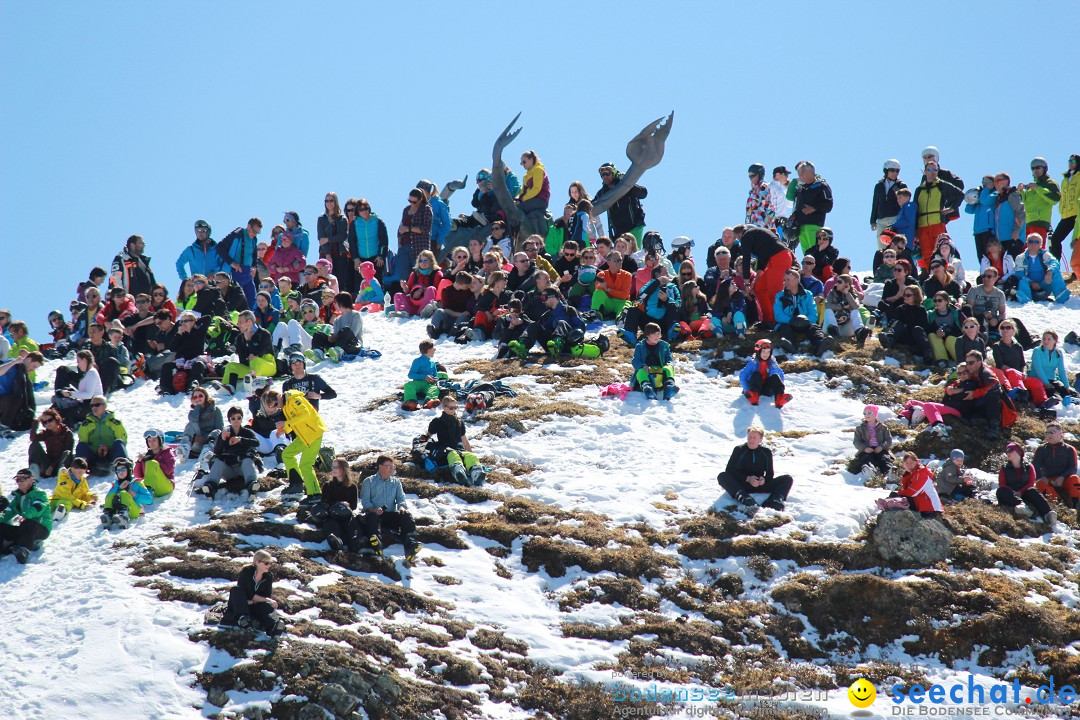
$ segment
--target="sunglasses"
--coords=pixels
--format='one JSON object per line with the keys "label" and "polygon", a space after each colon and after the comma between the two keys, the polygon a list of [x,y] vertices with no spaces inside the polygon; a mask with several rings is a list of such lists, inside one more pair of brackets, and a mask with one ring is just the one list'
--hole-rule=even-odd
{"label": "sunglasses", "polygon": [[370,206],[362,205],[357,207],[357,212],[362,212],[369,211],[371,210]]}
{"label": "sunglasses", "polygon": [[303,275],[308,276],[313,276],[319,274],[315,271],[305,271],[304,270]]}
{"label": "sunglasses", "polygon": [[136,300],[136,304],[139,305],[149,304],[151,300],[143,299],[139,299],[141,300]]}
{"label": "sunglasses", "polygon": [[105,406],[105,403],[97,402],[99,403],[91,403],[91,407],[101,407]]}
{"label": "sunglasses", "polygon": [[967,360],[966,359],[965,364],[969,366],[978,364],[981,361],[975,360]]}
{"label": "sunglasses", "polygon": [[354,213],[355,215],[355,209],[352,207],[346,207],[344,211],[346,213]]}
{"label": "sunglasses", "polygon": [[[418,264],[431,264],[432,260],[425,258],[423,258],[418,260]],[[488,262],[490,261],[486,261],[484,262]]]}
{"label": "sunglasses", "polygon": [[962,327],[965,329],[976,329],[978,325],[976,325],[967,324]]}
{"label": "sunglasses", "polygon": [[915,293],[904,293],[904,297],[915,297]]}
{"label": "sunglasses", "polygon": [[[497,260],[490,259],[486,259],[482,261],[485,264],[495,264]],[[431,261],[421,261],[421,264],[429,263]]]}
{"label": "sunglasses", "polygon": [[205,285],[207,281],[201,280],[193,280],[193,285]]}
{"label": "sunglasses", "polygon": [[415,199],[411,199],[408,201],[410,205],[415,205],[419,204],[419,201]]}

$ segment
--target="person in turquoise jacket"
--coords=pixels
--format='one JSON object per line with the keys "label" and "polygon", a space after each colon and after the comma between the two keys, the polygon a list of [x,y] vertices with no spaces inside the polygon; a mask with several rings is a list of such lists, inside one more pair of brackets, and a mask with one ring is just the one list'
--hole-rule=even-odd
{"label": "person in turquoise jacket", "polygon": [[1033,233],[1027,237],[1027,250],[1016,258],[1015,274],[1018,278],[1017,297],[1018,302],[1027,303],[1036,300],[1046,300],[1052,295],[1056,302],[1063,303],[1067,301],[1071,294],[1067,288],[1061,273],[1059,261],[1048,251],[1040,248],[1044,239],[1038,233]]}
{"label": "person in turquoise jacket", "polygon": [[656,399],[656,389],[662,389],[663,400],[670,400],[680,391],[674,380],[673,358],[669,343],[661,339],[661,329],[658,324],[651,322],[646,324],[643,330],[644,338],[636,344],[632,361],[634,373],[631,384],[634,390],[640,391],[650,400]]}
{"label": "person in turquoise jacket", "polygon": [[911,200],[912,195],[911,190],[905,187],[897,190],[896,195],[900,208],[896,219],[889,229],[896,233],[904,236],[907,240],[906,248],[910,251],[914,250],[917,230],[917,205]]}
{"label": "person in turquoise jacket", "polygon": [[820,356],[829,348],[829,339],[818,324],[818,310],[813,294],[802,285],[800,271],[790,268],[785,274],[783,291],[777,294],[774,303],[774,316],[777,332],[781,338],[778,344],[788,353],[793,353],[801,340],[809,340],[813,346],[813,354]]}
{"label": "person in turquoise jacket", "polygon": [[1036,378],[1042,382],[1046,389],[1048,397],[1056,393],[1061,399],[1069,395],[1069,382],[1062,352],[1057,348],[1059,340],[1057,332],[1050,329],[1045,331],[1042,336],[1041,345],[1032,351],[1029,376]]}
{"label": "person in turquoise jacket", "polygon": [[195,224],[196,239],[181,253],[176,262],[177,274],[181,281],[198,274],[211,277],[219,271],[226,268],[224,261],[217,249],[217,243],[211,237],[211,227],[205,220],[199,220]]}
{"label": "person in turquoise jacket", "polygon": [[287,231],[293,236],[293,245],[299,249],[306,260],[310,244],[310,239],[308,231],[302,227],[298,214],[294,211],[289,211],[284,214],[283,221]]}
{"label": "person in turquoise jacket", "polygon": [[[14,474],[17,488],[10,498],[0,496],[0,509],[3,513],[0,517],[0,554],[12,553],[20,564],[26,564],[30,552],[38,547],[39,543],[50,535],[52,527],[52,512],[46,492],[37,487],[34,477],[29,469],[21,469]],[[22,518],[18,525],[13,522],[17,517]]]}
{"label": "person in turquoise jacket", "polygon": [[378,215],[373,213],[367,200],[361,199],[356,203],[356,218],[350,226],[348,234],[349,247],[356,272],[360,272],[362,263],[368,261],[374,265],[377,279],[382,284],[386,268],[388,249],[388,233],[384,222]]}
{"label": "person in turquoise jacket", "polygon": [[423,340],[419,345],[420,356],[412,362],[408,375],[408,380],[403,387],[403,409],[411,411],[419,409],[421,400],[425,402],[424,407],[431,408],[439,406],[439,396],[438,387],[439,373],[437,365],[433,359],[435,352],[435,344],[430,340]]}
{"label": "person in turquoise jacket", "polygon": [[421,180],[416,185],[427,197],[433,214],[431,230],[431,239],[434,251],[438,257],[451,228],[451,222],[448,205],[441,197],[437,185],[428,180]]}
{"label": "person in turquoise jacket", "polygon": [[114,462],[115,479],[105,499],[101,519],[103,524],[117,524],[121,527],[127,527],[130,521],[139,518],[142,512],[142,507],[150,505],[154,502],[154,494],[133,476],[133,462],[127,458],[120,458]]}
{"label": "person in turquoise jacket", "polygon": [[996,237],[995,228],[995,210],[998,195],[994,185],[993,177],[988,175],[982,178],[982,188],[970,188],[965,195],[965,213],[973,216],[973,232],[978,258],[986,257],[986,246],[989,240]]}

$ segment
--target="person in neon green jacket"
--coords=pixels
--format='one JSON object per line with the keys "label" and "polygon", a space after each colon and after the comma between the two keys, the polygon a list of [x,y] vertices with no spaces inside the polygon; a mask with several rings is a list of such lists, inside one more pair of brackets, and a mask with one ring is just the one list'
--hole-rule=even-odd
{"label": "person in neon green jacket", "polygon": [[1048,237],[1051,227],[1052,208],[1061,200],[1061,193],[1057,184],[1048,174],[1048,166],[1045,158],[1037,157],[1030,162],[1034,182],[1019,185],[1026,214],[1026,227],[1025,236],[1034,232],[1040,235],[1045,242]]}
{"label": "person in neon green jacket", "polygon": [[[0,555],[8,552],[13,553],[20,564],[25,564],[31,550],[35,549],[40,541],[48,537],[52,528],[52,511],[46,493],[37,487],[35,480],[29,469],[21,469],[14,474],[17,488],[10,498],[0,498],[3,513],[0,517]],[[22,518],[17,525],[13,521],[17,518]]]}
{"label": "person in neon green jacket", "polygon": [[[1050,240],[1051,250],[1057,258],[1062,255],[1063,241],[1073,232],[1080,203],[1080,155],[1075,154],[1069,157],[1068,169],[1063,175],[1061,186],[1061,194],[1059,210],[1061,218]],[[1071,262],[1075,272],[1078,262]]]}

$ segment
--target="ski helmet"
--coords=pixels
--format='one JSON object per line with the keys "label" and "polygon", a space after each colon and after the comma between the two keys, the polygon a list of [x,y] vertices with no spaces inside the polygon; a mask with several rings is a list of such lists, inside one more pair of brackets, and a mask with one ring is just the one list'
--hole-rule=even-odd
{"label": "ski helmet", "polygon": [[765,172],[765,168],[763,164],[759,163],[752,163],[748,168],[748,174],[754,175],[760,177],[764,177]]}
{"label": "ski helmet", "polygon": [[820,228],[817,232],[819,235],[822,234],[826,235],[831,243],[834,241],[834,233],[832,229],[826,226]]}
{"label": "ski helmet", "polygon": [[63,318],[62,311],[54,309],[49,313],[48,318],[48,322],[49,320],[50,324],[54,317],[58,317]]}
{"label": "ski helmet", "polygon": [[1048,170],[1048,164],[1045,158],[1041,157],[1035,157],[1030,164],[1030,169],[1034,169],[1037,167],[1041,167],[1045,169],[1043,170]]}
{"label": "ski helmet", "polygon": [[921,157],[925,158],[930,155],[935,162],[940,162],[940,154],[938,150],[935,146],[927,146],[922,150]]}
{"label": "ski helmet", "polygon": [[979,200],[979,195],[980,193],[979,188],[971,188],[966,191],[965,198],[966,202],[971,205],[978,204]]}
{"label": "ski helmet", "polygon": [[133,472],[134,464],[131,460],[125,457],[121,457],[116,459],[113,463],[113,468],[114,472],[118,470],[122,467],[126,468],[129,474],[129,475]]}
{"label": "ski helmet", "polygon": [[643,247],[646,252],[653,252],[660,256],[665,253],[665,247],[661,235],[655,231],[647,231],[643,238]]}
{"label": "ski helmet", "polygon": [[772,349],[772,344],[771,340],[763,338],[758,340],[755,344],[754,347],[755,352],[758,352],[763,349],[767,348]]}
{"label": "ski helmet", "polygon": [[901,168],[899,161],[895,159],[889,159],[884,162],[883,167],[883,171],[895,170],[899,171]]}
{"label": "ski helmet", "polygon": [[194,225],[194,230],[197,231],[204,228],[209,236],[211,233],[211,227],[206,220],[197,220]]}
{"label": "ski helmet", "polygon": [[149,439],[155,437],[163,444],[164,442],[164,434],[162,430],[150,428],[144,432],[144,439]]}

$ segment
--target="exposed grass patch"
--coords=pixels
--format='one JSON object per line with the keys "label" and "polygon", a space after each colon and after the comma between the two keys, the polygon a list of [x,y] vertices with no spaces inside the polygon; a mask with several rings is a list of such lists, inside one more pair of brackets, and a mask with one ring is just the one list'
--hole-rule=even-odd
{"label": "exposed grass patch", "polygon": [[514,398],[506,398],[505,404],[496,405],[494,410],[488,412],[482,417],[487,423],[482,434],[498,437],[509,436],[512,432],[523,433],[529,429],[529,424],[537,424],[556,416],[566,418],[576,418],[602,415],[599,411],[585,406],[579,403],[563,399],[550,399],[543,396],[531,395],[520,395]]}
{"label": "exposed grass patch", "polygon": [[488,650],[499,650],[524,656],[528,654],[528,645],[524,642],[511,639],[501,632],[488,629],[477,629],[469,638],[471,643],[478,648]]}
{"label": "exposed grass patch", "polygon": [[225,594],[204,591],[159,580],[141,580],[134,584],[139,587],[145,587],[156,591],[160,600],[186,602],[204,606],[211,606],[226,599]]}
{"label": "exposed grass patch", "polygon": [[551,576],[560,577],[565,575],[567,567],[578,566],[588,572],[595,573],[608,570],[627,577],[644,577],[652,579],[660,577],[670,568],[679,566],[677,561],[643,546],[613,549],[605,548],[600,549],[586,548],[549,538],[535,537],[526,542],[522,549],[522,562],[532,573],[544,566]]}
{"label": "exposed grass patch", "polygon": [[564,612],[575,610],[589,603],[598,603],[608,605],[620,605],[630,610],[659,611],[660,597],[645,593],[643,584],[637,578],[621,578],[599,577],[589,579],[585,587],[578,588],[562,595],[559,600],[559,609]]}

